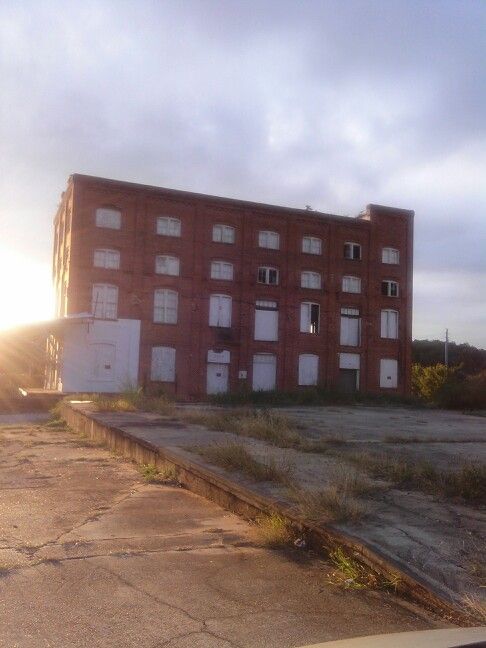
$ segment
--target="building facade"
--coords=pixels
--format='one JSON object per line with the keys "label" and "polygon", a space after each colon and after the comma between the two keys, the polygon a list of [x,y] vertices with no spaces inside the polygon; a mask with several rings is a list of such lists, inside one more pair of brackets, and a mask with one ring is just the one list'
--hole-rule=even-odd
{"label": "building facade", "polygon": [[[208,393],[243,389],[292,390],[317,385],[349,391],[408,394],[410,390],[412,296],[413,211],[373,205],[354,218],[203,195],[75,174],[71,176],[56,215],[53,269],[57,298],[57,317],[78,319],[86,334],[77,338],[78,353],[84,343],[83,380],[72,390],[63,378],[70,340],[51,337],[47,387],[76,392],[82,383],[88,391],[93,379],[99,391],[118,391],[124,382],[170,393],[181,399],[199,398]],[[117,373],[117,367],[128,366],[124,356],[139,356],[128,375]],[[139,322],[137,335],[114,334],[114,324],[134,331],[134,321]],[[75,373],[77,360],[72,360],[70,373]]]}

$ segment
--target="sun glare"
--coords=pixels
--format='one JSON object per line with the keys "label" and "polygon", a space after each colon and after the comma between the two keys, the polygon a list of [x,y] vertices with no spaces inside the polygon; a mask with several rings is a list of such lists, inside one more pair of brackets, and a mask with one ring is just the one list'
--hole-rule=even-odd
{"label": "sun glare", "polygon": [[10,251],[4,248],[0,248],[0,290],[2,297],[0,309],[0,331],[24,324],[54,318],[54,294],[52,285],[50,264],[36,261],[23,254]]}

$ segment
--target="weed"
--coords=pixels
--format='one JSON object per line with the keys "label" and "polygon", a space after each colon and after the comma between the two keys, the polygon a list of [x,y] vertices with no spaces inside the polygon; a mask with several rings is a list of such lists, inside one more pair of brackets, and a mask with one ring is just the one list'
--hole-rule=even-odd
{"label": "weed", "polygon": [[368,493],[375,488],[357,473],[346,468],[339,469],[336,467],[330,477],[330,483],[323,489],[316,491],[296,488],[290,491],[290,495],[297,504],[301,514],[308,520],[313,522],[330,521],[356,521],[365,515],[367,511],[365,504],[358,500],[356,496]]}
{"label": "weed", "polygon": [[142,464],[138,467],[145,481],[152,483],[158,481],[159,477],[159,471],[154,464]]}
{"label": "weed", "polygon": [[256,481],[270,481],[286,485],[291,485],[293,478],[293,468],[291,464],[285,463],[277,463],[273,458],[269,458],[262,462],[255,459],[245,447],[239,444],[233,443],[222,445],[214,445],[189,448],[189,450],[197,453],[212,463],[219,466],[228,471],[238,471],[250,477]]}
{"label": "weed", "polygon": [[468,502],[481,502],[486,500],[486,466],[478,463],[465,463],[456,471],[438,470],[430,461],[411,461],[405,457],[396,457],[367,453],[355,453],[348,456],[349,460],[365,469],[375,478],[391,482],[398,488],[414,489],[437,495],[449,497],[459,497]]}
{"label": "weed", "polygon": [[258,516],[255,521],[255,527],[262,545],[269,547],[274,548],[282,547],[290,544],[294,539],[295,535],[289,522],[284,517],[277,513],[270,513],[272,514]]}
{"label": "weed", "polygon": [[329,553],[330,560],[338,570],[328,574],[328,583],[342,586],[346,589],[396,589],[400,581],[400,577],[396,574],[386,578],[374,572],[367,566],[352,557],[348,554],[340,547]]}
{"label": "weed", "polygon": [[482,624],[486,624],[486,602],[478,597],[470,594],[463,595],[463,604],[465,612],[473,617],[477,620]]}

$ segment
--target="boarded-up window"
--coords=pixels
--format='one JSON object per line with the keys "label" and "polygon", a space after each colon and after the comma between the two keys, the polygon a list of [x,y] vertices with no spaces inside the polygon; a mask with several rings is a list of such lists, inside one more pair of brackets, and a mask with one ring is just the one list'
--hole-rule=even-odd
{"label": "boarded-up window", "polygon": [[276,389],[276,364],[277,360],[275,355],[263,353],[264,354],[255,354],[253,357],[253,374],[252,387],[254,391],[268,391]]}
{"label": "boarded-up window", "polygon": [[114,229],[121,229],[121,212],[114,208],[107,207],[103,207],[96,210],[96,226],[105,228]]}
{"label": "boarded-up window", "polygon": [[156,257],[155,270],[157,274],[169,275],[174,276],[178,276],[180,269],[180,263],[178,258],[174,256],[166,255],[157,255]]}
{"label": "boarded-up window", "polygon": [[235,242],[235,228],[231,226],[222,224],[213,224],[212,240],[215,242],[219,242],[223,243],[232,244]]}
{"label": "boarded-up window", "polygon": [[399,264],[399,250],[392,248],[386,247],[382,249],[382,262],[386,264]]}
{"label": "boarded-up window", "polygon": [[341,308],[340,342],[341,346],[359,346],[360,342],[360,318],[358,309],[350,308]]}
{"label": "boarded-up window", "polygon": [[394,310],[386,309],[381,310],[381,338],[398,339],[398,311]]}
{"label": "boarded-up window", "polygon": [[279,249],[279,235],[277,232],[269,231],[259,231],[258,237],[258,241],[259,247],[263,248],[274,249]]}
{"label": "boarded-up window", "polygon": [[166,289],[156,289],[154,295],[154,322],[161,323],[176,324],[178,319],[178,293],[174,291]]}
{"label": "boarded-up window", "polygon": [[152,347],[151,370],[151,381],[175,382],[175,366],[176,352],[175,348],[162,346]]}
{"label": "boarded-up window", "polygon": [[380,359],[380,388],[396,388],[398,383],[398,364],[397,360],[393,359]]}
{"label": "boarded-up window", "polygon": [[322,242],[320,238],[309,236],[304,236],[302,239],[302,252],[309,254],[320,255],[322,252]]}
{"label": "boarded-up window", "polygon": [[221,261],[211,261],[211,279],[228,280],[233,280],[233,274],[234,272],[232,263]]}
{"label": "boarded-up window", "polygon": [[108,319],[117,319],[118,288],[116,286],[105,284],[95,284],[92,288],[92,313],[95,318]]}
{"label": "boarded-up window", "polygon": [[112,269],[119,269],[120,265],[120,252],[116,250],[106,249],[96,249],[94,252],[94,266],[103,268]]}
{"label": "boarded-up window", "polygon": [[231,327],[232,305],[232,297],[225,295],[210,295],[209,312],[209,325],[216,327]]}
{"label": "boarded-up window", "polygon": [[315,303],[307,302],[301,303],[300,316],[300,332],[307,333],[315,334],[319,333],[320,305]]}
{"label": "boarded-up window", "polygon": [[319,359],[317,355],[313,354],[299,354],[298,379],[298,385],[317,385],[318,381],[318,371]]}
{"label": "boarded-up window", "polygon": [[351,276],[343,276],[342,281],[342,291],[350,293],[361,293],[361,280],[359,277]]}
{"label": "boarded-up window", "polygon": [[277,302],[264,300],[258,300],[255,305],[255,340],[272,341],[278,341],[278,311]]}
{"label": "boarded-up window", "polygon": [[165,236],[177,237],[181,237],[181,222],[179,218],[168,216],[161,216],[157,218],[157,223],[156,228],[157,234]]}
{"label": "boarded-up window", "polygon": [[303,271],[301,274],[301,288],[321,289],[321,274],[317,272],[309,271]]}

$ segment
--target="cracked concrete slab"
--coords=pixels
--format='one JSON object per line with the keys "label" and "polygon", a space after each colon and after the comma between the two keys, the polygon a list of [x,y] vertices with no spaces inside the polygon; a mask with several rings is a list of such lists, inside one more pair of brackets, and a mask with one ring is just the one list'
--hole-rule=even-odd
{"label": "cracked concrete slab", "polygon": [[[9,464],[3,476],[0,497],[0,648],[38,648],[42,646],[152,648],[160,647],[293,646],[364,634],[428,628],[443,624],[387,593],[344,591],[326,582],[331,566],[300,551],[275,552],[257,546],[252,528],[246,522],[195,495],[177,487],[144,483],[135,467],[112,456],[108,451],[83,442],[70,431],[29,425],[15,430],[0,428],[0,460]],[[24,461],[34,444],[35,454]]]}

